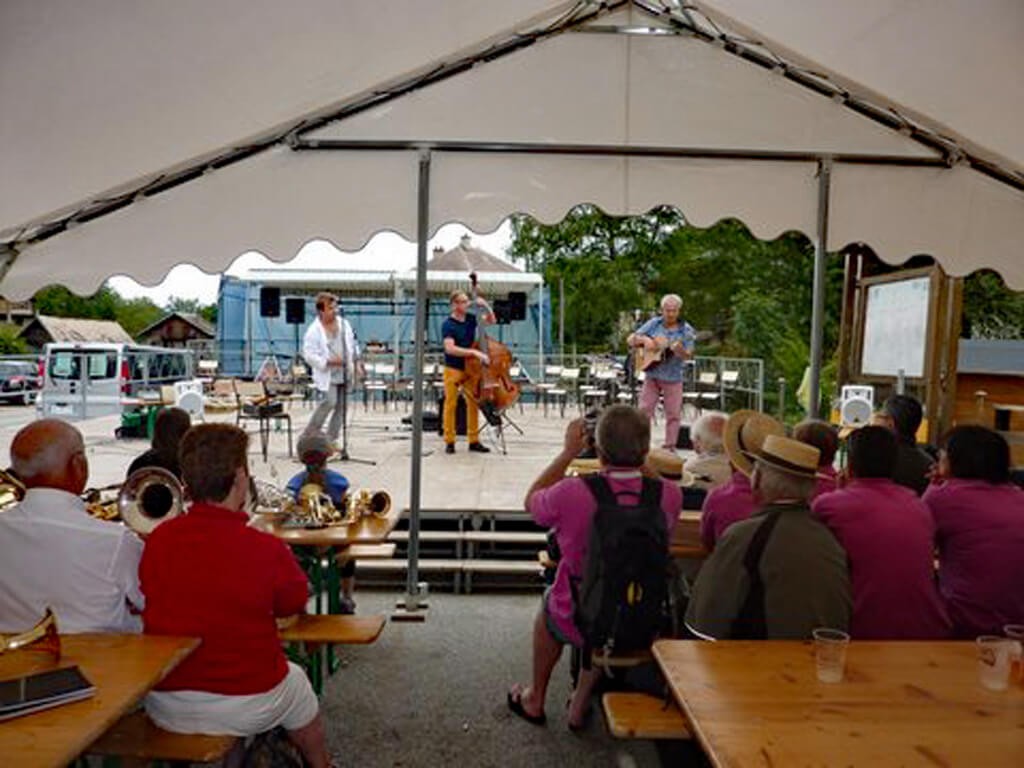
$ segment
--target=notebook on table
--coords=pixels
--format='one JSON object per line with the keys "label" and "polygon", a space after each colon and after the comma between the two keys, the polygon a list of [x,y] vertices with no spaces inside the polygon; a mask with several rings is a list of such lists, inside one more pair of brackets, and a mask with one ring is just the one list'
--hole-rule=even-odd
{"label": "notebook on table", "polygon": [[94,685],[87,679],[77,665],[33,674],[22,677],[0,681],[0,721],[28,714],[93,696],[96,690]]}

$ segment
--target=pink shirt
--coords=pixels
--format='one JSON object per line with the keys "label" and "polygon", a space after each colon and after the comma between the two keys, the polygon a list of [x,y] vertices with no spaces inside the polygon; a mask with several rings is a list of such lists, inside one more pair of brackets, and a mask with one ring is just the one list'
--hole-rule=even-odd
{"label": "pink shirt", "polygon": [[972,637],[982,634],[1002,634],[1002,627],[1009,623],[1024,623],[1024,491],[1011,484],[993,485],[981,480],[951,479],[940,485],[930,486],[922,497],[934,516],[940,553],[939,588],[947,603],[957,637]]}
{"label": "pink shirt", "polygon": [[888,640],[905,639],[924,640],[950,637],[951,623],[935,582],[933,562],[934,525],[928,509],[912,490],[882,478],[852,479],[843,489],[819,496],[812,504],[812,510],[832,531],[847,553],[851,577],[853,608],[850,631],[853,638]]}
{"label": "pink shirt", "polygon": [[[561,554],[554,581],[547,598],[548,614],[562,635],[575,645],[582,645],[582,640],[574,622],[574,606],[570,581],[581,579],[592,520],[597,508],[596,501],[582,478],[566,478],[547,488],[535,492],[528,498],[528,510],[535,521],[542,526],[554,528]],[[674,483],[660,481],[662,486],[661,501],[668,532],[670,536],[679,518],[682,505],[681,489]],[[613,494],[628,491],[639,493],[642,485],[640,472],[632,469],[610,468],[601,473],[608,479]]]}
{"label": "pink shirt", "polygon": [[704,545],[709,550],[714,548],[715,543],[729,526],[736,522],[749,518],[756,509],[749,478],[741,472],[734,471],[729,481],[725,484],[711,491],[706,498],[702,507],[701,526],[701,538]]}
{"label": "pink shirt", "polygon": [[823,494],[835,491],[838,487],[838,474],[834,467],[830,466],[819,466],[817,471],[818,475],[813,499]]}

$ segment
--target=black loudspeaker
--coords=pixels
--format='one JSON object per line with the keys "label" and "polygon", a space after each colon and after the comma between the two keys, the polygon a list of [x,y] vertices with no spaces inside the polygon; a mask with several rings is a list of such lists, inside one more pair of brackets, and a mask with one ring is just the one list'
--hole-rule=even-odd
{"label": "black loudspeaker", "polygon": [[300,325],[305,323],[305,298],[290,297],[285,299],[285,315],[287,323],[292,324]]}
{"label": "black loudspeaker", "polygon": [[[466,398],[460,394],[456,406],[456,434],[463,436],[467,435]],[[443,436],[443,415],[445,399],[442,394],[438,401],[438,408],[437,431],[439,435]]]}
{"label": "black loudspeaker", "polygon": [[522,321],[527,319],[527,294],[524,292],[510,292],[508,296],[508,303],[510,310],[510,321]]}
{"label": "black loudspeaker", "polygon": [[512,319],[510,302],[502,299],[496,299],[493,303],[493,309],[497,324],[509,324]]}
{"label": "black loudspeaker", "polygon": [[264,286],[260,290],[260,315],[263,317],[276,317],[280,316],[280,287]]}

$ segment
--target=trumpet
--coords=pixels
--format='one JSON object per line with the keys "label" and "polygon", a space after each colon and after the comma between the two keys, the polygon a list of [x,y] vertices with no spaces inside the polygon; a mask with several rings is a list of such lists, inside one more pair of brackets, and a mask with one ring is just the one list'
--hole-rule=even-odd
{"label": "trumpet", "polygon": [[55,657],[55,661],[59,661],[61,654],[61,646],[56,617],[51,608],[47,607],[43,617],[33,628],[19,634],[0,636],[0,653],[20,649],[24,649],[49,653]]}
{"label": "trumpet", "polygon": [[132,473],[122,486],[117,498],[116,506],[122,520],[139,535],[146,535],[153,531],[159,524],[181,514],[184,508],[184,493],[182,485],[175,475],[167,470],[159,467],[145,467]]}

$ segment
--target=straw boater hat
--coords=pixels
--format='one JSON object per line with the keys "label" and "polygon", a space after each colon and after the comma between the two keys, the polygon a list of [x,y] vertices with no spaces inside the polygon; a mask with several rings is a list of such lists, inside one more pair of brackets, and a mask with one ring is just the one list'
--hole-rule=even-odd
{"label": "straw boater hat", "polygon": [[684,487],[691,485],[694,481],[693,475],[689,472],[685,471],[683,459],[671,451],[660,449],[653,449],[648,452],[647,461],[648,465],[664,479],[675,482]]}
{"label": "straw boater hat", "polygon": [[791,438],[769,434],[765,439],[759,453],[756,458],[758,462],[768,465],[775,469],[799,476],[812,479],[816,477],[820,452],[818,448]]}
{"label": "straw boater hat", "polygon": [[785,427],[773,418],[757,411],[749,410],[739,410],[730,415],[724,428],[723,443],[729,459],[738,470],[749,477],[753,469],[753,461],[768,435],[785,436]]}

